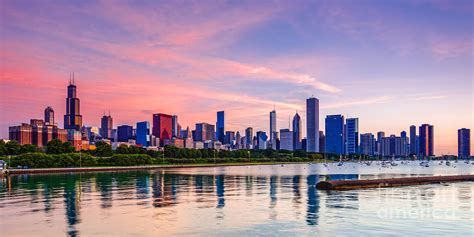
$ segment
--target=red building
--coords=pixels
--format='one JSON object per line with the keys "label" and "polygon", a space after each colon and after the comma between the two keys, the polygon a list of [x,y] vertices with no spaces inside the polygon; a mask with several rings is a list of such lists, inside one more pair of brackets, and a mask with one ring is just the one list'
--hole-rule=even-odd
{"label": "red building", "polygon": [[172,116],[170,115],[158,113],[159,114],[153,114],[153,123],[152,134],[160,139],[160,146],[162,146],[165,144],[165,140],[170,140],[172,137]]}
{"label": "red building", "polygon": [[26,123],[22,123],[21,125],[17,126],[13,126],[9,127],[9,139],[18,141],[21,144],[32,144],[33,141],[32,136],[32,127],[31,125]]}

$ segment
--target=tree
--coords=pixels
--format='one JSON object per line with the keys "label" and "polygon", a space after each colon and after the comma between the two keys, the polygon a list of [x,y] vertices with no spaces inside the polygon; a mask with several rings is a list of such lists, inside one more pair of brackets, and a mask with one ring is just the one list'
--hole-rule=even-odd
{"label": "tree", "polygon": [[72,153],[76,150],[75,149],[70,142],[66,142],[62,144],[63,148],[63,153]]}
{"label": "tree", "polygon": [[130,154],[130,151],[128,146],[124,144],[122,144],[118,146],[116,150],[116,153],[119,154]]}
{"label": "tree", "polygon": [[6,150],[8,155],[16,155],[20,154],[21,145],[16,141],[14,140],[7,142],[5,145]]}
{"label": "tree", "polygon": [[6,144],[4,140],[0,140],[0,156],[6,155],[7,153]]}
{"label": "tree", "polygon": [[104,157],[108,156],[112,156],[113,154],[112,148],[111,145],[107,144],[107,143],[102,141],[98,141],[97,143],[96,141],[96,148],[94,151],[94,155]]}
{"label": "tree", "polygon": [[48,154],[60,154],[64,153],[64,148],[63,144],[60,140],[56,139],[53,139],[47,143],[46,152]]}
{"label": "tree", "polygon": [[20,150],[20,154],[28,153],[37,152],[37,150],[38,150],[36,146],[31,144],[23,144],[25,145],[21,145]]}

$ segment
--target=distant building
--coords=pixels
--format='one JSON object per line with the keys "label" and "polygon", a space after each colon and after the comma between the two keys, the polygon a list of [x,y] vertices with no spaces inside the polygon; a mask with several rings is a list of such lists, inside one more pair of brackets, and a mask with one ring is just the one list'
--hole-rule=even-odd
{"label": "distant building", "polygon": [[325,152],[340,155],[345,153],[345,146],[344,141],[345,137],[344,130],[344,116],[340,115],[328,115],[325,120],[325,129],[326,133],[325,146]]}
{"label": "distant building", "polygon": [[325,153],[325,142],[326,138],[323,131],[319,131],[319,152],[324,153]]}
{"label": "distant building", "polygon": [[296,113],[293,118],[292,125],[294,137],[293,138],[293,146],[294,150],[297,150],[302,149],[301,143],[302,135],[301,119],[298,113]]}
{"label": "distant building", "polygon": [[[275,136],[274,138],[274,133],[277,132],[277,124],[276,111],[274,110],[272,110],[269,115],[269,126],[270,142],[272,143],[272,148],[274,147],[273,143],[275,143],[276,143],[276,138]],[[276,146],[276,144],[275,144],[275,148]]]}
{"label": "distant building", "polygon": [[53,139],[57,139],[64,143],[68,141],[67,133],[67,129],[61,129],[54,125],[45,124],[43,120],[37,119],[31,119],[30,124],[22,123],[21,125],[9,127],[9,140],[14,140],[23,145],[26,144],[30,144],[34,145],[38,147],[46,146],[48,142]]}
{"label": "distant building", "polygon": [[21,125],[17,126],[10,126],[9,129],[9,140],[13,140],[18,141],[18,143],[22,145],[27,144],[33,144],[32,133],[32,127],[31,125],[26,123],[22,123]]}
{"label": "distant building", "polygon": [[307,131],[307,138],[306,143],[307,152],[319,152],[319,101],[316,97],[311,97],[306,100],[306,112],[307,120],[306,118],[307,127],[306,125]]}
{"label": "distant building", "polygon": [[136,125],[136,144],[143,145],[141,146],[147,147],[151,145],[150,130],[150,125],[148,121],[144,121],[142,122],[138,122]]}
{"label": "distant building", "polygon": [[419,127],[419,151],[420,157],[425,157],[434,156],[434,127],[428,124],[424,124]]}
{"label": "distant building", "polygon": [[461,158],[466,159],[470,158],[471,153],[470,150],[470,129],[464,128],[462,128],[458,130],[458,157]]}
{"label": "distant building", "polygon": [[187,127],[187,129],[182,131],[181,136],[184,140],[184,144],[185,148],[193,148],[193,144],[194,142],[193,138],[192,133],[189,127]]}
{"label": "distant building", "polygon": [[225,137],[225,116],[224,111],[219,111],[217,112],[216,133],[216,139],[222,143],[224,143]]}
{"label": "distant building", "polygon": [[82,149],[82,134],[81,132],[74,129],[67,129],[67,136],[68,142],[70,142],[73,147],[74,147],[76,151],[78,151]]}
{"label": "distant building", "polygon": [[358,118],[347,118],[346,121],[346,128],[345,132],[346,136],[346,154],[356,154],[358,153],[359,135],[359,127]]}
{"label": "distant building", "polygon": [[380,156],[383,156],[383,150],[384,148],[383,143],[383,139],[385,136],[385,132],[381,131],[380,131],[378,132],[377,132],[376,149],[375,147],[376,151],[376,154]]}
{"label": "distant building", "polygon": [[197,123],[196,126],[195,139],[193,140],[202,142],[207,141],[212,141],[216,140],[215,137],[215,126],[211,124],[207,123]]}
{"label": "distant building", "polygon": [[54,111],[52,107],[49,106],[45,109],[44,114],[44,120],[45,124],[50,125],[55,125],[54,115]]}
{"label": "distant building", "polygon": [[113,137],[112,133],[113,127],[113,120],[109,112],[109,115],[105,115],[105,113],[101,119],[101,125],[100,134],[102,138],[107,139],[112,139]]}
{"label": "distant building", "polygon": [[179,127],[178,124],[179,126],[178,120],[178,116],[176,115],[172,115],[172,137],[179,137],[180,128],[177,127]]}
{"label": "distant building", "polygon": [[267,148],[266,145],[266,143],[268,138],[265,132],[261,131],[258,131],[256,134],[256,142],[257,140],[256,147],[258,149],[263,150]]}
{"label": "distant building", "polygon": [[402,131],[400,135],[401,139],[401,155],[404,156],[408,156],[409,154],[410,149],[408,137],[407,138],[407,133],[404,131]]}
{"label": "distant building", "polygon": [[237,131],[235,135],[235,142],[238,149],[240,149],[239,145],[241,144],[241,136],[239,131]]}
{"label": "distant building", "polygon": [[360,153],[364,155],[371,156],[373,156],[375,152],[375,139],[373,134],[371,133],[360,134]]}
{"label": "distant building", "polygon": [[69,84],[67,88],[66,109],[66,113],[64,116],[64,128],[67,129],[73,129],[79,131],[82,127],[82,116],[80,113],[80,101],[76,94],[76,87],[74,79],[74,75],[71,80],[70,78]]}
{"label": "distant building", "polygon": [[412,155],[417,155],[418,157],[418,150],[416,142],[417,136],[416,131],[416,127],[417,126],[413,125],[411,126],[410,127],[410,148],[409,153]]}
{"label": "distant building", "polygon": [[235,139],[235,132],[231,131],[226,131],[225,135],[224,144],[232,144],[232,143]]}
{"label": "distant building", "polygon": [[164,146],[166,140],[171,140],[172,136],[172,116],[167,114],[159,113],[157,114],[153,114],[153,123],[152,134],[156,137],[160,139],[160,146]]}
{"label": "distant building", "polygon": [[294,145],[293,140],[294,136],[293,132],[288,129],[280,129],[280,150],[285,150],[292,151],[294,150],[293,143]]}
{"label": "distant building", "polygon": [[246,140],[245,144],[247,148],[251,148],[248,146],[251,146],[253,142],[253,129],[250,127],[248,127],[245,131],[245,136]]}
{"label": "distant building", "polygon": [[128,142],[128,140],[133,138],[133,127],[128,125],[122,125],[117,127],[117,141],[120,142]]}

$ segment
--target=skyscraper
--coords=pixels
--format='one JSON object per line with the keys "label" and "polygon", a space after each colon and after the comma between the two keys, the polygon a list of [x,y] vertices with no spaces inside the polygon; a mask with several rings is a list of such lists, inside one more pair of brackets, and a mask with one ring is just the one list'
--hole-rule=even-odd
{"label": "skyscraper", "polygon": [[66,109],[66,113],[64,116],[64,128],[67,129],[73,129],[78,131],[81,129],[82,125],[82,115],[80,115],[80,100],[77,98],[76,93],[76,87],[74,79],[74,75],[73,73],[72,80],[70,78],[69,84],[67,88]]}
{"label": "skyscraper", "polygon": [[383,150],[384,148],[383,139],[385,136],[385,132],[381,131],[377,132],[376,151],[377,155],[382,156],[383,156]]}
{"label": "skyscraper", "polygon": [[273,135],[273,133],[277,131],[276,124],[276,111],[274,110],[272,110],[269,115],[269,123],[270,123],[269,127],[270,141],[272,142],[274,140]]}
{"label": "skyscraper", "polygon": [[225,135],[224,144],[232,144],[232,141],[236,140],[235,139],[235,132],[233,131],[226,131]]}
{"label": "skyscraper", "polygon": [[178,116],[176,115],[172,115],[172,137],[179,137],[180,129],[178,126]]}
{"label": "skyscraper", "polygon": [[462,128],[458,130],[458,157],[461,158],[466,159],[470,158],[470,153],[470,129],[464,128]]}
{"label": "skyscraper", "polygon": [[151,142],[150,137],[150,125],[148,121],[144,121],[142,122],[138,122],[136,125],[136,143],[145,147],[147,147],[151,145],[150,142]]}
{"label": "skyscraper", "polygon": [[49,106],[45,109],[44,114],[44,120],[45,124],[49,125],[53,125],[55,124],[54,117],[54,111],[52,107]]}
{"label": "skyscraper", "polygon": [[417,137],[416,132],[416,127],[415,125],[411,125],[410,128],[410,139],[409,137],[410,143],[410,149],[409,153],[412,155],[419,155],[417,154],[417,150],[416,137]]}
{"label": "skyscraper", "polygon": [[216,139],[222,143],[224,143],[225,137],[225,118],[224,111],[218,111],[217,114],[217,119],[216,128],[217,132],[216,135]]}
{"label": "skyscraper", "polygon": [[361,134],[360,137],[360,153],[364,155],[373,156],[374,154],[375,149],[374,148],[375,141],[374,136],[372,133],[368,133],[364,134]]}
{"label": "skyscraper", "polygon": [[410,147],[409,146],[409,142],[408,140],[406,131],[402,131],[400,135],[401,139],[401,156],[408,156],[409,154]]}
{"label": "skyscraper", "polygon": [[293,149],[295,150],[302,149],[301,144],[302,132],[301,123],[301,119],[298,113],[296,113],[293,118],[292,125],[294,138],[293,136]]}
{"label": "skyscraper", "polygon": [[256,148],[262,150],[266,149],[266,142],[268,138],[268,137],[265,132],[261,131],[257,131],[256,136],[257,141],[256,146]]}
{"label": "skyscraper", "polygon": [[157,114],[153,114],[153,123],[152,134],[160,140],[160,146],[163,146],[167,141],[171,140],[172,136],[172,116],[167,114],[159,113]]}
{"label": "skyscraper", "polygon": [[433,142],[434,136],[434,128],[432,125],[426,124],[422,124],[419,128],[419,144],[420,148],[419,149],[419,153],[420,157],[423,157],[434,156],[434,140]]}
{"label": "skyscraper", "polygon": [[215,127],[213,124],[205,123],[198,123],[196,124],[195,141],[199,141],[203,142],[208,141],[212,141],[216,140],[215,137]]}
{"label": "skyscraper", "polygon": [[294,134],[288,129],[280,129],[280,150],[285,150],[292,151],[294,150],[293,143]]}
{"label": "skyscraper", "polygon": [[307,120],[306,118],[307,126],[307,141],[306,139],[307,152],[319,152],[319,101],[316,97],[312,97],[307,99],[306,104],[306,112]]}
{"label": "skyscraper", "polygon": [[346,121],[346,154],[356,154],[358,153],[359,135],[359,127],[358,118],[347,118]]}
{"label": "skyscraper", "polygon": [[339,155],[344,154],[344,141],[345,137],[344,130],[344,116],[340,115],[328,115],[325,120],[325,129],[326,133],[325,146],[325,152],[329,153],[333,153]]}
{"label": "skyscraper", "polygon": [[325,153],[325,142],[326,138],[324,133],[323,131],[319,131],[319,152],[324,153]]}
{"label": "skyscraper", "polygon": [[122,142],[128,142],[129,139],[132,139],[133,135],[133,127],[129,125],[122,125],[117,127],[117,141]]}
{"label": "skyscraper", "polygon": [[111,116],[109,115],[105,115],[105,113],[101,119],[101,126],[100,133],[101,137],[107,139],[111,139],[113,138],[112,134],[113,126],[113,120]]}
{"label": "skyscraper", "polygon": [[253,131],[252,127],[248,127],[245,131],[246,144],[245,144],[248,149],[250,144],[251,145],[253,142]]}

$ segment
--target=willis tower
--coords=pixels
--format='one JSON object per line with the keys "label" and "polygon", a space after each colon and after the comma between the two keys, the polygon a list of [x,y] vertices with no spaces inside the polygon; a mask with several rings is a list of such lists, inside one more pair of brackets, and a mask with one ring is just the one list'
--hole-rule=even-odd
{"label": "willis tower", "polygon": [[72,78],[72,80],[70,76],[69,84],[67,88],[66,109],[66,113],[64,116],[64,127],[65,129],[69,129],[80,130],[82,126],[82,115],[80,115],[80,101],[76,96],[76,87],[74,79],[74,74],[73,73]]}

